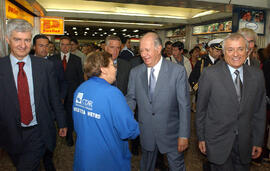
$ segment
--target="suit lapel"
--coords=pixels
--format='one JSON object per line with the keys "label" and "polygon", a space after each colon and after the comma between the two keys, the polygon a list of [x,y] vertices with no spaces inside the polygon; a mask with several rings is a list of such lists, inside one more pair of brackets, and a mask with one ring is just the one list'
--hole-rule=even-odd
{"label": "suit lapel", "polygon": [[42,84],[41,83],[43,82],[42,77],[43,79],[40,67],[42,66],[35,58],[31,57],[32,69],[33,84],[34,90],[34,98],[36,110],[39,105],[40,99],[40,97],[41,88]]}
{"label": "suit lapel", "polygon": [[162,88],[162,87],[166,87],[165,83],[166,85],[168,82],[166,81],[168,77],[167,71],[168,71],[167,61],[162,57],[162,62],[159,73],[158,78],[156,84],[155,90],[154,93],[154,98],[152,99],[156,99],[155,98]]}
{"label": "suit lapel", "polygon": [[230,71],[226,63],[227,62],[220,62],[221,65],[223,65],[224,76],[220,78],[223,80],[223,81],[226,89],[231,96],[233,101],[237,104],[239,105],[238,97],[237,96],[236,91],[232,78]]}
{"label": "suit lapel", "polygon": [[16,84],[15,82],[12,68],[10,58],[11,57],[7,56],[5,62],[5,64],[3,66],[5,67],[4,71],[6,72],[4,73],[2,73],[5,81],[7,83],[4,85],[8,85],[4,91],[9,95],[10,99],[13,99],[9,102],[14,103],[14,105],[17,110],[18,115],[15,116],[17,121],[20,123],[20,115],[19,110],[20,112],[19,105],[17,90],[15,83]]}
{"label": "suit lapel", "polygon": [[252,80],[252,76],[249,71],[248,68],[250,66],[244,65],[243,66],[243,85],[242,92],[241,105],[242,107],[248,97],[249,92],[248,94],[248,92],[252,91],[252,88],[250,87]]}
{"label": "suit lapel", "polygon": [[148,100],[151,100],[149,99],[148,88],[148,79],[147,68],[145,64],[143,64],[143,69],[140,76],[141,81],[143,88],[144,89],[146,94],[147,94]]}

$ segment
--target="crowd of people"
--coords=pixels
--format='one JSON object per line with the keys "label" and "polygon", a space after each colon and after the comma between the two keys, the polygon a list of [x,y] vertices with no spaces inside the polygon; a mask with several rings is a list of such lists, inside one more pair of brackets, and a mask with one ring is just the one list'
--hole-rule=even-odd
{"label": "crowd of people", "polygon": [[189,51],[185,49],[182,41],[166,42],[164,49],[159,34],[150,31],[140,38],[139,55],[131,50],[130,39],[113,36],[109,36],[98,46],[80,45],[77,39],[64,36],[60,38],[59,49],[57,54],[55,46],[46,35],[39,34],[34,36],[32,41],[32,26],[27,21],[20,19],[12,19],[8,21],[6,39],[10,49],[10,54],[0,59],[0,104],[0,127],[4,130],[0,134],[0,148],[7,152],[17,170],[39,171],[41,159],[46,171],[54,171],[53,154],[56,143],[56,131],[60,137],[65,137],[67,146],[75,146],[74,162],[73,169],[89,171],[120,170],[126,171],[131,169],[131,157],[130,148],[133,155],[141,154],[140,171],[154,171],[156,167],[164,168],[164,157],[166,155],[169,169],[173,171],[185,171],[184,151],[188,149],[190,133],[191,112],[195,113],[195,121],[199,150],[205,155],[208,160],[204,165],[204,170],[219,171],[227,170],[234,171],[249,171],[251,161],[257,164],[270,161],[269,151],[270,147],[269,127],[270,113],[270,43],[265,49],[257,49],[256,43],[257,35],[253,30],[245,28],[241,29],[236,33],[232,33],[223,39],[214,39],[208,42],[202,51],[201,46],[196,46]]}

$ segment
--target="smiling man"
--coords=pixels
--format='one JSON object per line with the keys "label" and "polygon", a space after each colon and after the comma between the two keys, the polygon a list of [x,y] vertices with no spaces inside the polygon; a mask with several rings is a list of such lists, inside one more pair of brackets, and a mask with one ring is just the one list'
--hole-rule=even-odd
{"label": "smiling man", "polygon": [[[65,136],[67,131],[65,113],[60,101],[59,92],[55,89],[56,85],[56,80],[53,68],[53,64],[49,61],[33,56],[29,55],[31,47],[32,27],[27,21],[20,19],[12,19],[8,21],[6,40],[10,47],[10,55],[0,59],[0,105],[0,127],[2,131],[0,133],[0,147],[6,150],[9,154],[13,163],[17,170],[30,170],[35,171],[39,170],[40,160],[44,154],[46,149],[53,150],[55,146],[55,126],[53,118],[56,118],[59,129],[59,136]],[[53,108],[54,113],[51,112]]]}
{"label": "smiling man", "polygon": [[247,65],[243,65],[248,55],[248,42],[242,34],[234,33],[225,38],[223,43],[224,61],[222,60],[214,66],[206,68],[203,72],[200,78],[199,83],[196,120],[196,125],[200,151],[207,156],[210,162],[211,171],[222,171],[226,170],[235,171],[245,171],[249,170],[249,164],[251,160],[259,157],[262,151],[263,138],[265,127],[265,116],[266,112],[264,78],[261,70]]}
{"label": "smiling man", "polygon": [[142,149],[142,155],[140,169],[142,171],[154,171],[158,151],[167,155],[170,171],[185,171],[184,156],[184,152],[188,146],[188,140],[190,133],[190,106],[189,89],[186,72],[184,66],[173,63],[165,59],[161,56],[162,44],[161,40],[157,34],[152,32],[149,32],[142,37],[140,41],[140,52],[144,63],[132,69],[130,73],[128,88],[128,92],[126,96],[127,101],[131,109],[134,110],[137,104],[138,110],[138,117],[140,129],[140,137]]}

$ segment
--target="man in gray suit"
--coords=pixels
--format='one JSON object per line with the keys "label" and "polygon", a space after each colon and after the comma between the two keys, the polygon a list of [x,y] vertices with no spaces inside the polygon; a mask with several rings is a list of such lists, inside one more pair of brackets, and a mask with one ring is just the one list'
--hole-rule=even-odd
{"label": "man in gray suit", "polygon": [[225,38],[223,44],[224,59],[215,65],[204,70],[200,78],[198,95],[196,121],[197,133],[199,141],[199,148],[202,153],[206,154],[210,162],[211,171],[245,171],[249,170],[249,164],[252,158],[256,158],[261,155],[265,125],[265,113],[266,115],[264,78],[261,70],[255,67],[251,67],[247,65],[243,65],[247,57],[248,51],[248,42],[242,34],[234,33]]}
{"label": "man in gray suit", "polygon": [[188,147],[188,140],[190,133],[190,108],[189,87],[187,79],[187,75],[184,67],[173,63],[167,60],[163,59],[161,55],[162,45],[160,38],[156,33],[150,32],[143,36],[140,41],[140,51],[144,63],[132,69],[129,77],[128,92],[126,96],[127,101],[132,110],[134,110],[137,103],[138,111],[138,118],[140,129],[140,140],[142,148],[142,156],[140,170],[143,171],[154,171],[157,153],[159,151],[163,154],[166,152],[170,169],[173,171],[185,170],[183,151]]}

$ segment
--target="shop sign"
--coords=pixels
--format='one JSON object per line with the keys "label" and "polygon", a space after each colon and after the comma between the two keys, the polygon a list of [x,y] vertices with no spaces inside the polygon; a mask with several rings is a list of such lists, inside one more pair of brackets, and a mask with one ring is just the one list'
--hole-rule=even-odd
{"label": "shop sign", "polygon": [[41,17],[40,20],[40,33],[48,35],[64,35],[64,18],[60,17]]}
{"label": "shop sign", "polygon": [[23,19],[27,21],[31,24],[34,25],[34,17],[28,13],[18,7],[12,3],[7,0],[5,1],[6,9],[6,18],[9,19],[15,19],[13,18]]}

